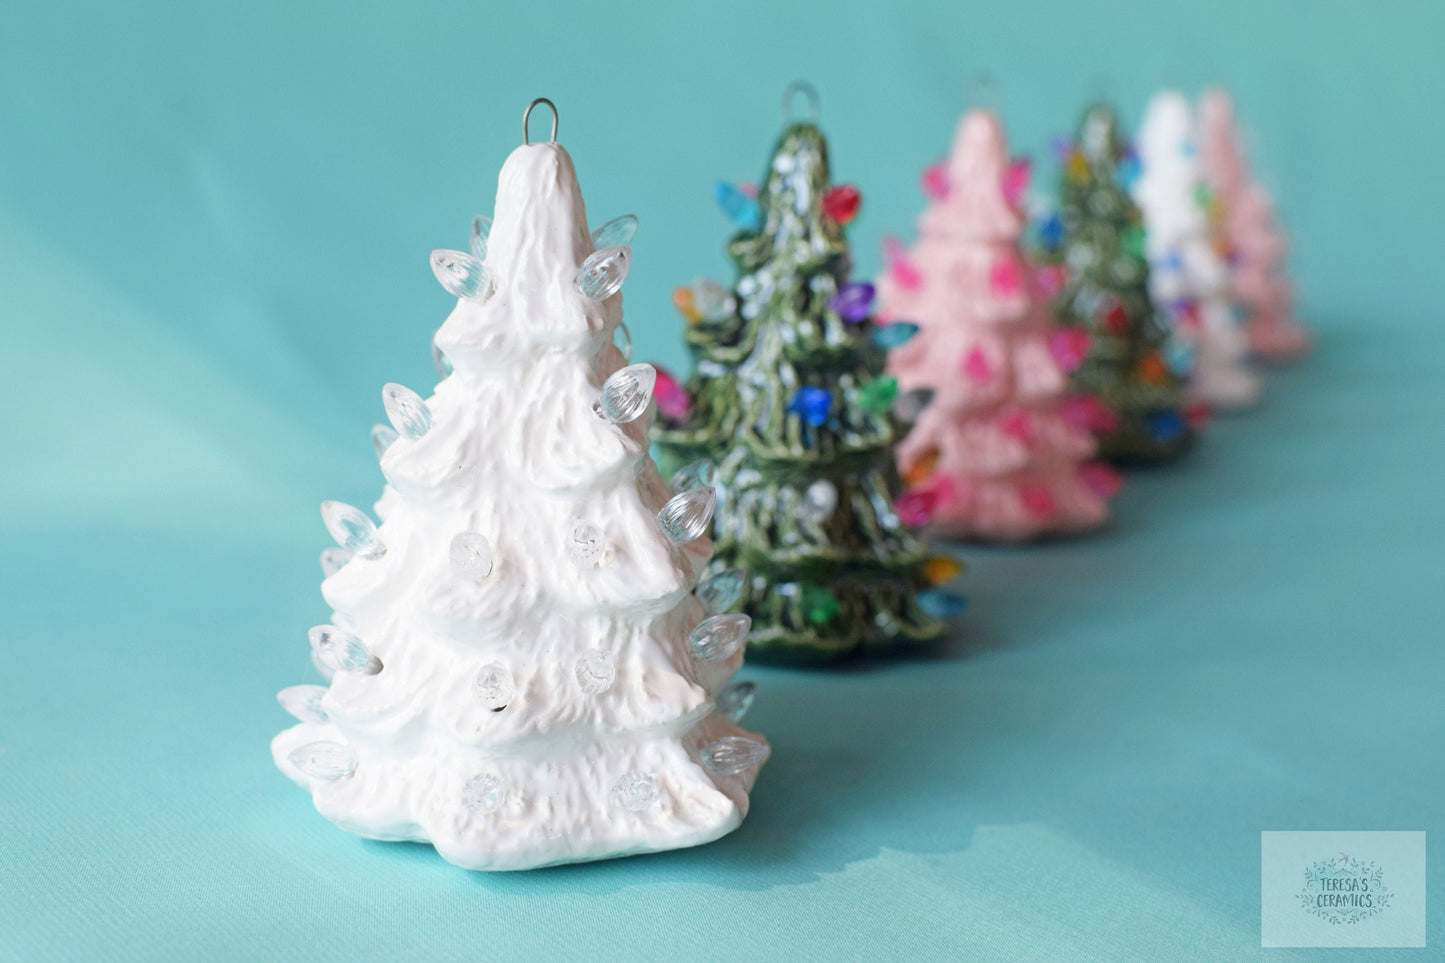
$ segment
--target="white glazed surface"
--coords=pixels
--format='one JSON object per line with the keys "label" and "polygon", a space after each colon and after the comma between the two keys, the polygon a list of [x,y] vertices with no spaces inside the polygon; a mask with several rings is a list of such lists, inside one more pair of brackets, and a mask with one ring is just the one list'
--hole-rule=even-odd
{"label": "white glazed surface", "polygon": [[[599,303],[582,296],[573,278],[593,249],[571,159],[559,145],[520,146],[503,166],[485,266],[497,289],[484,304],[461,299],[435,339],[456,369],[427,401],[434,426],[419,439],[399,438],[381,458],[388,485],[376,506],[386,553],[377,560],[353,559],[322,584],[336,623],[357,634],[384,665],[377,675],[337,672],[322,702],[329,721],[294,725],[272,742],[277,766],[311,793],[320,813],[347,830],[372,838],[429,841],[445,859],[472,869],[519,869],[695,845],[735,829],[746,812],[755,769],[736,776],[716,776],[699,762],[700,747],[724,735],[749,735],[713,712],[713,695],[737,672],[742,652],[717,665],[696,666],[686,636],[706,613],[689,592],[712,548],[705,538],[675,547],[657,526],[656,514],[671,494],[648,455],[647,430],[653,412],[623,426],[601,419],[592,410],[603,380],[624,363],[612,340],[621,316],[620,294]],[[292,750],[320,739],[346,744],[359,761],[352,775],[332,782],[310,779],[287,759]],[[481,532],[493,546],[493,572],[480,582],[456,577],[448,564],[450,540],[461,531]],[[474,691],[478,670],[494,662],[508,669],[515,694],[500,712],[483,705]],[[613,787],[632,771],[653,775],[661,787],[655,801],[636,812],[613,803]],[[507,786],[501,807],[487,815],[462,805],[463,785],[483,773],[501,777]],[[592,649],[609,654],[617,674],[601,694],[584,693],[575,666]],[[597,563],[575,563],[567,550],[578,518],[598,526],[608,547]]]}
{"label": "white glazed surface", "polygon": [[[1151,263],[1150,294],[1161,310],[1180,299],[1195,300],[1199,313],[1198,327],[1177,326],[1181,338],[1196,350],[1189,390],[1192,399],[1223,408],[1245,407],[1257,401],[1262,384],[1247,365],[1249,345],[1230,304],[1228,268],[1213,250],[1207,215],[1195,196],[1201,180],[1192,107],[1181,93],[1165,90],[1155,95],[1148,105],[1138,139],[1141,173],[1132,192],[1145,220],[1147,252]],[[1168,266],[1171,255],[1179,258],[1179,268]]]}

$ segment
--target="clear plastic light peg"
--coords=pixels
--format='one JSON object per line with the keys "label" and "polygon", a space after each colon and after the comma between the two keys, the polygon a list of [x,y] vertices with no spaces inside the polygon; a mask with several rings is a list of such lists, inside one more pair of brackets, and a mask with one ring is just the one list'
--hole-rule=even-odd
{"label": "clear plastic light peg", "polygon": [[714,663],[724,661],[736,654],[745,642],[751,626],[751,618],[745,614],[735,613],[712,616],[699,623],[689,635],[689,646],[696,661],[700,663]]}
{"label": "clear plastic light peg", "polygon": [[438,248],[430,254],[430,264],[437,279],[448,292],[456,297],[480,303],[485,302],[493,293],[493,284],[480,259],[469,253]]}
{"label": "clear plastic light peg", "polygon": [[578,660],[575,667],[575,673],[582,691],[586,694],[592,695],[602,693],[611,687],[615,679],[616,672],[614,660],[610,654],[599,649],[591,649],[584,653]]}
{"label": "clear plastic light peg", "polygon": [[672,542],[680,544],[692,541],[705,533],[710,525],[716,504],[716,490],[710,486],[689,490],[673,496],[658,513],[659,523],[664,533]]}
{"label": "clear plastic light peg", "polygon": [[706,767],[718,775],[733,776],[760,765],[769,758],[771,750],[769,744],[760,740],[742,736],[726,736],[709,743],[701,752],[702,760]]}
{"label": "clear plastic light peg", "polygon": [[324,578],[328,578],[335,574],[354,557],[353,553],[345,549],[337,547],[327,547],[320,552],[320,563]]}
{"label": "clear plastic light peg", "polygon": [[646,362],[626,366],[613,373],[603,384],[600,395],[601,412],[610,420],[619,424],[633,421],[643,414],[651,402],[657,376],[656,368]]}
{"label": "clear plastic light peg", "polygon": [[595,566],[601,561],[606,549],[606,543],[602,531],[594,524],[584,519],[573,519],[567,549],[569,558],[580,566]]}
{"label": "clear plastic light peg", "polygon": [[585,296],[596,301],[602,301],[616,293],[621,287],[629,271],[631,254],[630,247],[622,244],[596,250],[583,261],[576,274],[576,283]]}
{"label": "clear plastic light peg", "polygon": [[376,526],[365,513],[351,505],[339,501],[329,500],[322,503],[321,510],[322,519],[328,531],[340,547],[366,559],[376,559],[385,554],[386,549],[379,539]]}
{"label": "clear plastic light peg", "polygon": [[440,379],[444,379],[450,376],[454,370],[453,364],[438,344],[434,333],[431,345],[431,356],[434,367]]}
{"label": "clear plastic light peg", "polygon": [[805,490],[798,506],[799,516],[806,521],[817,524],[832,516],[838,502],[838,493],[835,485],[827,479],[821,479],[816,481]]}
{"label": "clear plastic light peg", "polygon": [[614,329],[614,344],[623,358],[625,364],[629,362],[632,354],[633,344],[630,330],[625,322],[619,322]]}
{"label": "clear plastic light peg", "polygon": [[710,614],[719,614],[732,608],[740,598],[746,576],[741,568],[731,568],[715,574],[699,582],[695,590],[695,595],[699,601]]}
{"label": "clear plastic light peg", "polygon": [[709,459],[699,459],[680,468],[672,476],[669,482],[670,489],[675,493],[679,493],[712,485],[716,475],[716,465]]}
{"label": "clear plastic light peg", "polygon": [[733,683],[719,693],[715,701],[715,712],[734,723],[741,721],[753,704],[758,684],[750,680]]}
{"label": "clear plastic light peg", "polygon": [[657,799],[660,793],[660,784],[656,777],[650,773],[633,770],[621,777],[612,789],[611,798],[614,805],[629,812],[641,812],[651,806]]}
{"label": "clear plastic light peg", "polygon": [[343,671],[374,675],[381,671],[382,663],[356,635],[334,625],[326,624],[313,627],[308,633],[314,660],[334,671]]}
{"label": "clear plastic light peg", "polygon": [[616,246],[630,246],[638,228],[639,221],[635,215],[628,214],[610,220],[590,233],[595,249],[600,249]]}
{"label": "clear plastic light peg", "polygon": [[469,242],[471,254],[480,262],[484,262],[487,254],[489,236],[492,225],[492,218],[482,215],[478,215],[472,219]]}
{"label": "clear plastic light peg", "polygon": [[892,406],[892,411],[895,417],[905,424],[910,424],[916,421],[923,411],[932,401],[935,395],[934,389],[928,388],[916,388],[902,392],[896,397]]}
{"label": "clear plastic light peg", "polygon": [[704,278],[696,281],[692,287],[693,305],[703,320],[710,321],[719,321],[731,315],[735,309],[736,303],[730,292],[716,281]]}
{"label": "clear plastic light peg", "polygon": [[288,761],[309,778],[324,781],[335,781],[351,776],[357,765],[356,755],[348,746],[333,741],[318,741],[298,747],[288,754]]}
{"label": "clear plastic light peg", "polygon": [[295,718],[303,722],[322,724],[328,721],[329,717],[320,702],[328,690],[323,686],[311,684],[289,686],[277,693],[277,699],[282,708]]}
{"label": "clear plastic light peg", "polygon": [[469,531],[456,534],[449,545],[449,563],[454,574],[459,578],[479,581],[487,578],[493,570],[494,558],[492,547],[488,539],[480,533]]}
{"label": "clear plastic light peg", "polygon": [[472,777],[464,784],[461,799],[462,807],[474,815],[485,815],[493,813],[500,809],[505,801],[507,786],[506,780],[501,776],[491,773],[482,773]]}
{"label": "clear plastic light peg", "polygon": [[376,457],[380,460],[387,450],[399,437],[398,432],[390,425],[377,424],[372,426],[370,433],[371,440]]}
{"label": "clear plastic light peg", "polygon": [[474,690],[483,707],[493,711],[499,711],[506,708],[515,698],[515,687],[512,675],[506,667],[499,663],[492,663],[482,666],[474,679]]}
{"label": "clear plastic light peg", "polygon": [[382,396],[385,409],[389,419],[397,432],[413,440],[421,438],[432,427],[432,417],[426,402],[415,392],[401,384],[389,383],[382,388]]}

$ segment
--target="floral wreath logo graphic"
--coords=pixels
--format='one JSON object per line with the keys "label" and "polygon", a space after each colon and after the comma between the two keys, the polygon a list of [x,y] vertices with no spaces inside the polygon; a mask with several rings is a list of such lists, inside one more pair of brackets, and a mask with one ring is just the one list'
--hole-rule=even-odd
{"label": "floral wreath logo graphic", "polygon": [[1394,894],[1383,882],[1383,870],[1373,862],[1368,862],[1340,852],[1334,857],[1316,862],[1305,868],[1305,888],[1296,894],[1303,910],[1332,924],[1356,924],[1387,909]]}

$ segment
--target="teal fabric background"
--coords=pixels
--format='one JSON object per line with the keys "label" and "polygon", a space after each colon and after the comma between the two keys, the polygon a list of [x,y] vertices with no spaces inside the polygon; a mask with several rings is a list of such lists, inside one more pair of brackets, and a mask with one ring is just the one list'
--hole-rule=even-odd
{"label": "teal fabric background", "polygon": [[[432,2],[72,3],[11,0],[0,29],[0,540],[0,959],[54,959],[1245,959],[1259,954],[1261,829],[1445,829],[1441,534],[1445,339],[1440,282],[1445,14],[1439,4],[1287,0],[1158,3],[654,4]],[[429,338],[451,306],[426,266],[432,247],[463,247],[471,215],[491,210],[497,168],[519,139],[519,112],[532,96],[553,97],[595,221],[632,211],[642,218],[624,307],[642,359],[683,363],[669,288],[706,272],[727,278],[712,179],[755,179],[780,126],[778,93],[795,76],[818,85],[837,178],[861,185],[865,212],[851,232],[860,269],[875,271],[883,232],[907,232],[922,205],[917,172],[946,148],[973,74],[992,71],[1015,148],[1040,154],[1100,89],[1134,119],[1153,87],[1228,83],[1297,242],[1293,265],[1321,348],[1306,366],[1273,376],[1261,411],[1219,424],[1189,462],[1132,478],[1107,532],[1034,549],[967,549],[972,610],[941,659],[812,673],[747,668],[762,688],[749,722],[775,745],[742,830],[700,850],[516,875],[466,874],[422,846],[370,844],[333,829],[271,764],[267,742],[286,722],[273,693],[310,677],[304,630],[326,616],[317,588],[321,498],[370,504],[381,486],[367,439],[385,380],[430,387]],[[1445,863],[1432,848],[1431,945],[1445,945]]]}

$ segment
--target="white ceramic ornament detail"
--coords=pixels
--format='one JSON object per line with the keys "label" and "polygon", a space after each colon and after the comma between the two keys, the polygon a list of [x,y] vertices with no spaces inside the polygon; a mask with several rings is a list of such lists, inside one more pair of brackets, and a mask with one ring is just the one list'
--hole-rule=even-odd
{"label": "white ceramic ornament detail", "polygon": [[645,444],[656,372],[647,365],[615,366],[628,353],[616,293],[626,276],[636,218],[620,217],[589,232],[571,158],[555,141],[522,144],[502,166],[493,218],[474,221],[469,251],[434,251],[432,266],[443,286],[459,299],[432,342],[441,379],[430,398],[391,384],[383,395],[389,421],[372,435],[389,480],[372,516],[351,504],[326,502],[321,515],[338,546],[323,553],[323,594],[334,615],[311,632],[313,661],[327,683],[290,686],[277,699],[297,723],[273,739],[273,757],[280,770],[310,792],[318,813],[350,831],[374,839],[424,841],[458,866],[482,870],[521,869],[690,846],[716,839],[739,826],[768,743],[736,725],[755,697],[752,683],[732,683],[747,635],[747,616],[727,614],[743,589],[741,572],[721,572],[701,584],[715,494],[702,465],[670,499]]}

